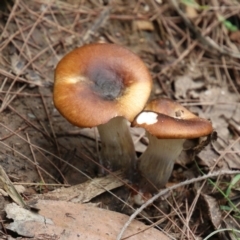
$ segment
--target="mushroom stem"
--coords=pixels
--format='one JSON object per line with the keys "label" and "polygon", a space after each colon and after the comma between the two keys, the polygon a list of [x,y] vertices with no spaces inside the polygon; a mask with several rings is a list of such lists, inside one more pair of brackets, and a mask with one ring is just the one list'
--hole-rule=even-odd
{"label": "mushroom stem", "polygon": [[101,148],[100,159],[104,166],[109,169],[113,171],[120,169],[125,169],[126,173],[131,175],[135,169],[136,160],[136,156],[134,146],[132,139],[126,119],[122,117],[116,117],[112,119],[107,123],[98,126],[98,129],[101,141]]}
{"label": "mushroom stem", "polygon": [[146,191],[155,192],[161,188],[163,188],[169,179],[171,175],[174,164],[175,161],[180,154],[183,148],[183,144],[186,139],[158,139],[157,137],[153,136],[147,132],[147,135],[149,139],[149,144],[145,152],[140,156],[139,161],[139,169],[144,178],[141,179],[139,188],[144,192]]}

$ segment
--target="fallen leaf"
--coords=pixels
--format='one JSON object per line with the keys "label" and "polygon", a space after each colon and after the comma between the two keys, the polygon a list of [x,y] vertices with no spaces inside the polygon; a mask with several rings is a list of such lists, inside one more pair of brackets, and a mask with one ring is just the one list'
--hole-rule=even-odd
{"label": "fallen leaf", "polygon": [[14,74],[18,75],[22,75],[24,73],[23,71],[24,66],[25,68],[25,63],[21,58],[20,56],[15,53],[11,56],[11,68]]}
{"label": "fallen leaf", "polygon": [[[22,220],[16,220],[17,216],[11,215],[11,218],[15,221],[7,226],[8,229],[17,233],[22,236],[34,236],[34,239],[38,239],[79,240],[115,240],[122,227],[129,217],[123,214],[94,207],[83,204],[60,201],[39,200],[36,205],[36,208],[39,209],[39,214],[34,214],[40,216],[41,220],[28,218],[26,221]],[[169,240],[169,238],[155,228],[151,228],[136,220],[134,220],[125,232],[124,237],[131,236],[127,239],[134,240],[153,240],[158,239],[165,240]],[[16,208],[16,205],[10,204],[7,208],[7,215],[10,208]],[[24,213],[27,215],[32,213],[29,211]],[[42,219],[48,220],[42,223]],[[18,207],[16,211],[19,211]]]}
{"label": "fallen leaf", "polygon": [[229,123],[227,122],[237,113],[238,115],[238,112],[239,104],[237,104],[238,100],[238,95],[234,94],[229,91],[227,86],[222,86],[224,87],[219,87],[209,88],[207,91],[200,93],[200,102],[206,103],[210,104],[208,106],[204,107],[204,115],[201,116],[211,120],[214,128],[217,131],[219,138],[226,139],[228,139],[230,135],[228,128]]}
{"label": "fallen leaf", "polygon": [[234,31],[236,32],[231,32],[230,37],[231,40],[235,42],[240,43],[240,31]]}
{"label": "fallen leaf", "polygon": [[32,88],[36,87],[37,86],[41,86],[42,84],[41,78],[39,74],[35,71],[31,70],[29,70],[26,75],[26,77],[29,81],[29,87]]}
{"label": "fallen leaf", "polygon": [[207,210],[209,214],[210,219],[215,229],[219,229],[219,228],[221,225],[222,219],[222,215],[220,209],[216,200],[216,199],[210,196],[205,194],[201,194],[201,195],[205,201],[205,202],[207,206]]}
{"label": "fallen leaf", "polygon": [[51,192],[49,192],[45,194],[39,195],[39,194],[35,196],[35,199],[49,199],[69,201],[77,203],[84,203],[88,202],[93,198],[107,191],[109,191],[124,185],[124,182],[122,178],[122,173],[119,171],[112,174],[110,174],[106,176],[89,180],[81,184],[75,185],[71,187],[67,188],[62,187]]}
{"label": "fallen leaf", "polygon": [[191,19],[192,18],[194,18],[198,16],[198,14],[195,8],[191,6],[186,6],[185,10],[187,17]]}
{"label": "fallen leaf", "polygon": [[198,82],[193,80],[193,78],[187,75],[183,75],[185,76],[177,76],[175,82],[174,81],[175,87],[175,96],[177,99],[182,98],[187,98],[187,94],[189,90],[192,90],[201,88],[205,85],[204,84],[203,82]]}
{"label": "fallen leaf", "polygon": [[[232,240],[236,240],[240,238],[239,228],[240,229],[239,223],[237,223],[236,219],[234,219],[230,216],[227,217],[223,219],[225,220],[223,220],[227,229],[231,229],[231,231],[226,232],[225,236],[226,235],[227,235],[226,239]],[[238,230],[238,232],[237,232],[233,230]]]}
{"label": "fallen leaf", "polygon": [[146,31],[154,31],[154,27],[152,23],[152,22],[145,20],[135,20],[133,23],[134,30],[135,29]]}
{"label": "fallen leaf", "polygon": [[0,164],[0,188],[4,189],[11,198],[11,199],[17,203],[21,206],[27,207],[23,200],[19,193],[18,192],[15,187],[12,183],[8,176]]}

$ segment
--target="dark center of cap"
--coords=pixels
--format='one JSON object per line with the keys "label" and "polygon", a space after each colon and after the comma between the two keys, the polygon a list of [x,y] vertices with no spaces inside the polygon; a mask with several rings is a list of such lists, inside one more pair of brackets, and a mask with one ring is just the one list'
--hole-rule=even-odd
{"label": "dark center of cap", "polygon": [[89,77],[92,84],[91,88],[96,94],[100,95],[103,99],[112,101],[113,100],[121,96],[124,88],[122,78],[120,74],[116,73],[116,70],[113,70],[108,68],[100,67],[101,66],[93,68],[90,72],[89,70]]}

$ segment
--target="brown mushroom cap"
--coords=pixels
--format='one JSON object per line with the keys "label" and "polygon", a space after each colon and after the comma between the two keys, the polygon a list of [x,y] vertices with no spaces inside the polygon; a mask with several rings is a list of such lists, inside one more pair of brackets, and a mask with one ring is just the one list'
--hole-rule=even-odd
{"label": "brown mushroom cap", "polygon": [[142,127],[152,135],[158,138],[175,139],[189,139],[196,138],[208,135],[213,131],[212,125],[207,119],[200,118],[192,113],[184,107],[177,103],[171,100],[162,98],[151,101],[146,107],[135,119],[132,124],[133,126]]}
{"label": "brown mushroom cap", "polygon": [[131,121],[144,107],[151,92],[152,82],[150,74],[143,62],[138,56],[123,47],[113,44],[89,44],[74,50],[66,55],[58,64],[55,71],[55,78],[53,96],[55,106],[66,119],[73,124],[82,127],[91,127],[106,123],[111,119],[118,116],[122,116]]}

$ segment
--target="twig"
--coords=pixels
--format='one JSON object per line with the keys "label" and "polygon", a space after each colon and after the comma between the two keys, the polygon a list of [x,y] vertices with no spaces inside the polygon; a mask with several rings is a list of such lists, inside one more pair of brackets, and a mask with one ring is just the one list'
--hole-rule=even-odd
{"label": "twig", "polygon": [[109,17],[109,15],[111,8],[108,7],[102,11],[99,16],[92,24],[90,28],[90,29],[87,30],[81,39],[82,39],[81,42],[83,44],[89,41],[92,34],[94,34],[106,21]]}
{"label": "twig", "polygon": [[4,35],[5,33],[6,35],[6,31],[12,19],[14,14],[15,14],[15,10],[16,10],[19,4],[19,0],[16,0],[12,9],[11,10],[11,11],[6,24],[5,23],[5,28],[3,30],[1,36],[0,34],[0,38],[1,42]]}
{"label": "twig", "polygon": [[0,141],[3,141],[11,137],[12,136],[13,136],[17,133],[22,131],[29,127],[28,125],[21,128],[18,128],[17,130],[9,134],[4,136],[1,138],[0,137]]}
{"label": "twig", "polygon": [[0,168],[0,185],[1,189],[4,189],[7,193],[18,205],[22,207],[26,207],[26,205],[23,199],[14,186],[9,178],[7,174],[2,167],[1,165]]}
{"label": "twig", "polygon": [[127,238],[128,237],[122,238],[122,237],[127,228],[131,223],[136,216],[141,213],[143,209],[144,209],[150,205],[156,200],[160,197],[180,187],[194,183],[200,181],[210,178],[219,176],[220,175],[228,175],[239,174],[240,172],[240,170],[236,171],[227,170],[225,171],[219,171],[195,178],[191,179],[185,181],[168,188],[161,191],[157,194],[151,198],[139,208],[131,215],[129,219],[125,224],[119,234],[117,238],[117,240],[122,240]]}
{"label": "twig", "polygon": [[[49,49],[47,48],[49,47],[45,48],[37,54],[22,68],[21,72],[24,72],[27,68],[28,66],[32,64],[32,62],[36,60],[38,58],[45,52]],[[5,104],[6,100],[5,97],[6,99],[6,97],[13,87],[13,86],[18,79],[20,74],[20,73],[15,76],[13,81],[9,87],[6,95],[2,101],[3,101],[3,104]],[[6,110],[5,109],[8,105],[4,105],[4,106],[5,107],[0,110],[2,111]]]}
{"label": "twig", "polygon": [[58,152],[59,157],[60,155],[60,150],[58,142],[56,136],[53,126],[52,121],[50,117],[48,109],[44,98],[41,91],[39,89],[39,92],[41,96],[41,98],[44,108],[48,121],[51,131],[53,138],[53,142],[54,142]]}
{"label": "twig", "polygon": [[[29,84],[33,84],[37,86],[43,86],[43,84],[37,83],[36,83],[33,81],[26,80],[26,79],[22,77],[18,77],[17,80],[19,82],[21,82]],[[0,74],[6,76],[7,78],[14,79],[17,77],[11,73],[4,70],[5,69],[0,69]],[[10,91],[7,91],[7,93],[10,93]]]}
{"label": "twig", "polygon": [[21,91],[25,89],[26,85],[25,83],[22,87],[17,90],[16,94],[14,94],[11,98],[10,93],[8,90],[5,96],[5,100],[6,98],[5,102],[3,101],[1,106],[0,108],[0,112],[3,112],[1,111],[7,107],[5,106],[7,106],[16,98],[17,94],[21,92]]}
{"label": "twig", "polygon": [[205,37],[200,31],[187,17],[181,9],[179,5],[177,0],[170,0],[170,1],[173,6],[175,10],[180,15],[187,26],[196,36],[203,45],[207,46],[208,50],[213,51],[213,49],[222,55],[225,55],[240,59],[240,53],[236,53],[226,50],[222,48],[215,42],[210,38],[209,37]]}
{"label": "twig", "polygon": [[[44,22],[48,23],[49,25],[54,27],[67,33],[72,34],[72,35],[77,37],[81,37],[81,34],[80,34],[75,31],[73,31],[69,29],[66,27],[64,27],[48,19],[47,17],[43,17],[41,21]],[[21,2],[22,6],[33,16],[37,17],[37,18],[39,17],[38,13],[37,13],[29,8],[22,0]]]}
{"label": "twig", "polygon": [[39,163],[38,163],[33,149],[32,144],[30,140],[29,135],[26,133],[27,140],[29,143],[30,150],[32,154],[34,165],[35,166],[37,171],[42,183],[45,184],[44,178],[43,177],[39,168]]}
{"label": "twig", "polygon": [[[44,131],[39,128],[25,117],[19,113],[18,112],[18,111],[9,104],[7,107],[12,111],[18,116],[22,119],[28,124],[35,129],[41,133],[41,134],[51,141],[52,141],[51,137],[50,140],[49,137]],[[3,100],[0,96],[0,101],[4,101]],[[5,128],[6,126],[1,123],[0,124],[3,125]]]}
{"label": "twig", "polygon": [[41,183],[25,182],[13,182],[14,185],[18,185],[33,186],[44,186],[59,187],[69,187],[72,186],[68,184],[64,184],[48,183]]}
{"label": "twig", "polygon": [[[15,152],[13,153],[15,153],[22,157],[34,165],[36,164],[29,158],[23,154],[19,151],[15,149],[14,149],[5,143],[4,142],[0,142],[0,144],[1,144],[5,147],[13,151]],[[60,184],[60,182],[59,182],[49,173],[44,169],[43,168],[39,166],[39,167],[41,170],[42,171],[54,181]],[[34,144],[33,146],[35,146]]]}

